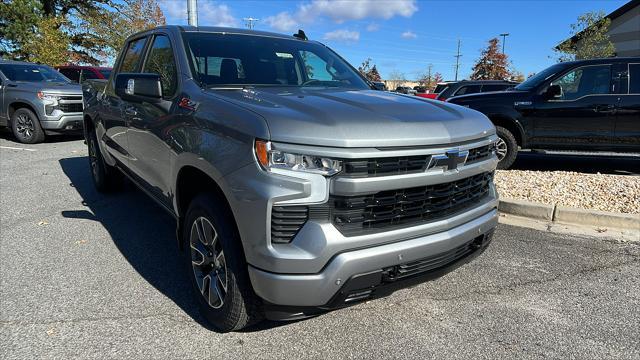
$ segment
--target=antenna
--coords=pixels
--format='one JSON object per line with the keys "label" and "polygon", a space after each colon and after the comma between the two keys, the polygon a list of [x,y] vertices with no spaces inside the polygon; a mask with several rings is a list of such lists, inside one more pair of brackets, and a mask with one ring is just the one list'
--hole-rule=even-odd
{"label": "antenna", "polygon": [[247,17],[249,18],[243,18],[243,19],[245,22],[245,26],[250,30],[254,28],[254,23],[260,20],[260,19],[255,18],[251,17]]}
{"label": "antenna", "polygon": [[299,29],[297,33],[292,35],[295,36],[293,37],[303,40],[308,40],[308,39],[304,31],[300,29]]}
{"label": "antenna", "polygon": [[460,47],[461,43],[460,39],[458,39],[457,50],[457,54],[453,56],[456,58],[455,73],[455,81],[459,80],[458,79],[459,61],[459,60],[462,55],[461,53],[460,55]]}

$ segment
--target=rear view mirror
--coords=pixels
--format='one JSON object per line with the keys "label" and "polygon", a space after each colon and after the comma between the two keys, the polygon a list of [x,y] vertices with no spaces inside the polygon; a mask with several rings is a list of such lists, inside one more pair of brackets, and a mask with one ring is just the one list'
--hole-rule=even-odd
{"label": "rear view mirror", "polygon": [[562,89],[560,85],[553,85],[553,84],[548,87],[546,92],[545,94],[547,99],[552,99],[561,98],[562,96]]}
{"label": "rear view mirror", "polygon": [[115,88],[116,95],[126,101],[139,102],[159,102],[162,98],[162,89],[160,79],[160,75],[152,73],[122,73],[117,75],[116,79]]}

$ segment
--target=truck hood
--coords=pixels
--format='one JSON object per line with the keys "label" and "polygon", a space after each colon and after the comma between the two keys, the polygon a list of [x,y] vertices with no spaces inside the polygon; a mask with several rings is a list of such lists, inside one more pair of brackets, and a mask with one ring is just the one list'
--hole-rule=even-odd
{"label": "truck hood", "polygon": [[82,95],[81,85],[73,83],[49,82],[13,82],[13,84],[17,85],[17,88],[21,90],[29,90],[35,92],[39,91],[67,95]]}
{"label": "truck hood", "polygon": [[358,90],[276,87],[239,90],[209,90],[214,94],[261,115],[266,121],[273,141],[302,144],[341,147],[385,147],[443,145],[478,139],[495,133],[494,126],[483,114],[466,108],[437,101],[373,90]]}

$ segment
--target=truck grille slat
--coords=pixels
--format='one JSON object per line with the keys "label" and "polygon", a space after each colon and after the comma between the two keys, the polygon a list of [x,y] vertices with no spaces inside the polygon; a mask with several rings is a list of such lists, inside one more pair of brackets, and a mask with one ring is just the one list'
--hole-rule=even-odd
{"label": "truck grille slat", "polygon": [[331,220],[342,233],[349,236],[380,231],[385,231],[397,226],[412,226],[420,223],[437,220],[477,204],[489,191],[489,187],[493,177],[493,173],[483,173],[471,177],[447,183],[413,188],[384,191],[369,195],[349,197],[341,196],[331,196],[329,204],[331,208]]}
{"label": "truck grille slat", "polygon": [[59,102],[58,107],[61,111],[66,113],[79,112],[83,112],[83,104],[81,103],[60,103]]}

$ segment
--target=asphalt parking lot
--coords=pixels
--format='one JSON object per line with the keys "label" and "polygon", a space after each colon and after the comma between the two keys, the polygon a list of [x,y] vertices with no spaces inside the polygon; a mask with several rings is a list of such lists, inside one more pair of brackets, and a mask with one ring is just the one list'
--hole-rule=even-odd
{"label": "asphalt parking lot", "polygon": [[218,334],[207,327],[197,311],[178,261],[172,219],[131,185],[118,194],[106,196],[96,193],[91,182],[85,147],[80,139],[62,138],[43,144],[24,146],[3,135],[0,144],[0,359],[53,358],[215,358],[439,358],[608,358],[631,359],[640,357],[640,244],[499,225],[491,247],[476,261],[431,282],[397,292],[391,296],[302,321],[290,323],[264,323],[245,332]]}

